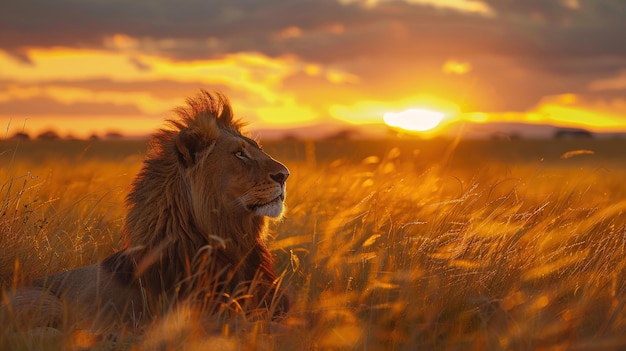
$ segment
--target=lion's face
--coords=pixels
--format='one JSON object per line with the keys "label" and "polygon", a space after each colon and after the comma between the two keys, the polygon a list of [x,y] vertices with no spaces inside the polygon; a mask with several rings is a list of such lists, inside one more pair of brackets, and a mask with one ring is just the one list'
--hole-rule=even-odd
{"label": "lion's face", "polygon": [[286,181],[289,175],[289,170],[281,163],[275,160],[265,153],[253,140],[243,137],[229,135],[218,139],[215,151],[223,156],[224,166],[221,170],[218,180],[226,198],[227,203],[231,203],[235,209],[248,211],[259,216],[280,217],[283,210],[283,204],[286,194]]}
{"label": "lion's face", "polygon": [[[221,132],[219,137],[205,150],[199,153],[198,161],[191,176],[191,189],[195,204],[206,203],[207,197],[219,198],[220,209],[239,216],[249,215],[275,217],[281,217],[283,210],[283,204],[286,194],[286,181],[289,175],[289,170],[281,163],[272,158],[262,150],[256,142],[246,137],[225,132]],[[213,206],[209,205],[201,210],[217,210],[214,202]]]}

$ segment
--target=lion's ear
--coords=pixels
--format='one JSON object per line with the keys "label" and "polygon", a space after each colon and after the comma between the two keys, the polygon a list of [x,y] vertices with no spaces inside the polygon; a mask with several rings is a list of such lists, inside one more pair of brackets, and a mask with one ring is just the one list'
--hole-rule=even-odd
{"label": "lion's ear", "polygon": [[178,152],[178,159],[185,167],[189,167],[193,166],[196,162],[196,156],[202,149],[202,142],[203,144],[202,136],[197,133],[192,132],[187,129],[183,129],[176,136],[175,143],[176,141],[176,149]]}

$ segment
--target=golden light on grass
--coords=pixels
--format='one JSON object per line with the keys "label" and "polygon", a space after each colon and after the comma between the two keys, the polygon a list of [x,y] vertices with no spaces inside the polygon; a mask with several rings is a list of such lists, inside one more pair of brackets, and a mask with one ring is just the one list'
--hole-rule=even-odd
{"label": "golden light on grass", "polygon": [[431,130],[438,126],[441,123],[445,116],[444,112],[435,111],[427,109],[409,109],[398,113],[392,112],[388,112],[384,114],[384,122],[391,127],[403,129],[409,131],[417,131],[422,132]]}
{"label": "golden light on grass", "polygon": [[[288,321],[275,322],[229,312],[206,320],[182,307],[143,329],[127,329],[113,349],[267,349],[278,350],[323,349],[413,350],[450,349],[485,350],[516,349],[623,349],[626,344],[626,293],[625,286],[626,208],[624,140],[573,140],[564,155],[561,141],[521,140],[511,143],[477,141],[460,143],[449,162],[441,160],[449,145],[436,141],[399,145],[385,152],[388,142],[321,142],[309,163],[302,143],[264,142],[264,148],[276,150],[278,159],[285,159],[292,173],[289,179],[288,216],[273,225],[273,239],[268,242],[295,305]],[[18,150],[0,145],[0,164],[12,165],[0,169],[0,282],[2,288],[13,287],[17,260],[23,276],[39,276],[93,262],[117,249],[125,192],[139,168],[139,156],[128,160],[124,154],[136,155],[140,144],[108,143],[55,142],[19,144]],[[4,319],[0,312],[0,349],[52,350],[52,337],[75,347],[106,349],[106,340],[86,332],[70,328],[35,338],[32,332],[8,329],[14,319]],[[424,149],[418,158],[412,157],[415,147]],[[538,153],[546,158],[534,162]]]}

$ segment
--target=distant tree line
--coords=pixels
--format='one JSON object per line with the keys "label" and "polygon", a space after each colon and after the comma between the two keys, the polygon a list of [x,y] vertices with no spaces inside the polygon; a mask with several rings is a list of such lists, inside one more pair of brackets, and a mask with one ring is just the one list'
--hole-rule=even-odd
{"label": "distant tree line", "polygon": [[118,132],[111,131],[106,133],[102,137],[96,134],[91,134],[88,138],[84,139],[79,138],[72,135],[69,135],[65,137],[61,137],[56,131],[49,129],[38,134],[33,137],[29,134],[25,132],[17,132],[8,139],[11,140],[37,140],[44,141],[67,140],[103,140],[101,139],[110,140],[116,140],[123,139],[124,135]]}

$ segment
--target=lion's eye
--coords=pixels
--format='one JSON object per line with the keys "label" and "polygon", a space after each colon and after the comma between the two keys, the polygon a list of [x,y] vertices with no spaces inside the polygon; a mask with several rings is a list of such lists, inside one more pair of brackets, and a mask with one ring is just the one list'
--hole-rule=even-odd
{"label": "lion's eye", "polygon": [[235,154],[236,157],[240,159],[245,160],[249,159],[248,155],[243,151],[237,151]]}

